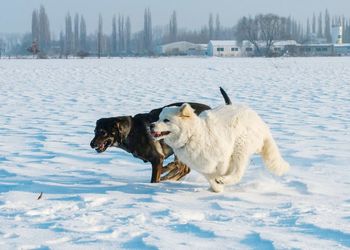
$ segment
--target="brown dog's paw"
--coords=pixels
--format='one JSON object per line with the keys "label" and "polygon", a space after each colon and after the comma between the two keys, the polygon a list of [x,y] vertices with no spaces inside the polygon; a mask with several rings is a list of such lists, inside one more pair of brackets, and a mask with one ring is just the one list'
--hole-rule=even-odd
{"label": "brown dog's paw", "polygon": [[176,161],[168,164],[165,168],[169,169],[168,170],[168,173],[164,176],[161,177],[161,181],[165,181],[169,180],[173,181],[177,181],[179,180],[190,172],[190,168],[189,168],[184,164],[180,162]]}
{"label": "brown dog's paw", "polygon": [[168,173],[168,174],[175,169],[177,169],[178,168],[177,163],[178,162],[172,162],[168,164],[162,168],[161,173],[162,174]]}

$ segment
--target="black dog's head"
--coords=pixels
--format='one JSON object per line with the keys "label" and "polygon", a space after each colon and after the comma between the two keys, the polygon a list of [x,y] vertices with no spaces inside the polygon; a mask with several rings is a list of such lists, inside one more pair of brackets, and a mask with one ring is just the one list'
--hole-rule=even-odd
{"label": "black dog's head", "polygon": [[130,131],[132,124],[132,116],[119,116],[121,117],[103,118],[97,120],[95,130],[95,135],[93,139],[90,144],[91,148],[95,149],[99,153],[104,152],[108,147],[113,146],[118,147],[127,137]]}

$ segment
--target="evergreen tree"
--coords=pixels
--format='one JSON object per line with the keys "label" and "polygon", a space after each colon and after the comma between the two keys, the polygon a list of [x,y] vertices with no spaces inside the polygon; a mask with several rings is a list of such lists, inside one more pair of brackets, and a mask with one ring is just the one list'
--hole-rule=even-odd
{"label": "evergreen tree", "polygon": [[59,56],[61,59],[64,54],[66,52],[64,51],[65,47],[65,43],[63,31],[61,29],[60,33],[59,44],[60,50],[60,54]]}
{"label": "evergreen tree", "polygon": [[321,38],[323,37],[323,33],[322,22],[323,24],[322,19],[322,13],[320,12],[318,19],[318,30],[317,35],[320,39]]}
{"label": "evergreen tree", "polygon": [[327,40],[328,43],[331,43],[332,42],[331,31],[331,23],[329,14],[327,9],[326,8],[325,15],[325,28],[324,35]]}
{"label": "evergreen tree", "polygon": [[74,20],[74,47],[73,45],[74,49],[73,50],[74,54],[77,54],[79,50],[79,16],[76,12]]}
{"label": "evergreen tree", "polygon": [[73,42],[72,22],[72,21],[70,13],[69,12],[66,16],[66,20],[65,25],[66,28],[65,33],[65,54],[67,58],[72,52]]}
{"label": "evergreen tree", "polygon": [[34,42],[38,42],[39,40],[39,19],[38,12],[37,10],[33,10],[32,15],[32,41]]}
{"label": "evergreen tree", "polygon": [[147,54],[151,54],[153,53],[152,48],[152,40],[153,42],[152,35],[152,26],[151,13],[149,8],[146,8],[144,14],[144,21],[143,40],[143,45],[144,49]]}
{"label": "evergreen tree", "polygon": [[47,52],[50,48],[50,37],[49,20],[46,13],[45,9],[43,5],[40,6],[39,15],[39,47],[41,51],[43,51]]}
{"label": "evergreen tree", "polygon": [[124,16],[123,16],[119,14],[118,19],[118,51],[120,54],[125,52],[125,42],[124,25]]}
{"label": "evergreen tree", "polygon": [[213,40],[214,36],[214,30],[213,17],[212,13],[210,13],[209,18],[208,24],[209,30],[209,40]]}
{"label": "evergreen tree", "polygon": [[215,39],[220,39],[221,26],[219,14],[216,15],[216,19],[215,34]]}
{"label": "evergreen tree", "polygon": [[81,16],[80,25],[80,51],[83,52],[87,52],[87,40],[86,25],[85,20],[83,16]]}
{"label": "evergreen tree", "polygon": [[126,19],[125,28],[125,36],[126,46],[126,50],[127,54],[130,54],[131,52],[131,23],[129,15]]}
{"label": "evergreen tree", "polygon": [[177,20],[176,13],[174,10],[173,12],[170,19],[169,26],[169,38],[170,42],[175,42],[177,39]]}
{"label": "evergreen tree", "polygon": [[345,25],[345,30],[344,43],[350,43],[350,19],[348,19]]}
{"label": "evergreen tree", "polygon": [[292,38],[292,20],[291,16],[289,16],[286,21],[286,22],[287,38],[290,39]]}
{"label": "evergreen tree", "polygon": [[307,25],[306,30],[306,35],[308,39],[310,36],[311,31],[310,28],[310,23],[309,18],[307,18],[307,22],[306,27]]}
{"label": "evergreen tree", "polygon": [[102,49],[103,35],[103,23],[102,16],[103,15],[99,14],[98,25],[97,43],[97,52],[98,58],[100,58],[102,53]]}
{"label": "evergreen tree", "polygon": [[116,17],[114,14],[112,21],[112,29],[111,42],[111,46],[112,54],[114,57],[117,53],[117,34],[116,21]]}

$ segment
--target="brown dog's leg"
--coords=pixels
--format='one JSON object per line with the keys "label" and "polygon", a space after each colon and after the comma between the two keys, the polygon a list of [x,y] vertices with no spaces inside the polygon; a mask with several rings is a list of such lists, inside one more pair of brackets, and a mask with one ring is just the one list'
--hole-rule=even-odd
{"label": "brown dog's leg", "polygon": [[156,183],[160,182],[160,178],[162,170],[162,161],[157,163],[152,163],[152,172],[151,183]]}

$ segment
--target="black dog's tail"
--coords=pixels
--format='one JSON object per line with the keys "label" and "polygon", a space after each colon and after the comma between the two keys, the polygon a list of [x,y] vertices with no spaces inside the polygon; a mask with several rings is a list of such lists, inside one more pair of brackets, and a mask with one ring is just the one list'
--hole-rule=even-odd
{"label": "black dog's tail", "polygon": [[231,100],[230,99],[225,91],[222,87],[220,87],[220,91],[225,101],[225,104],[228,105],[232,104]]}

